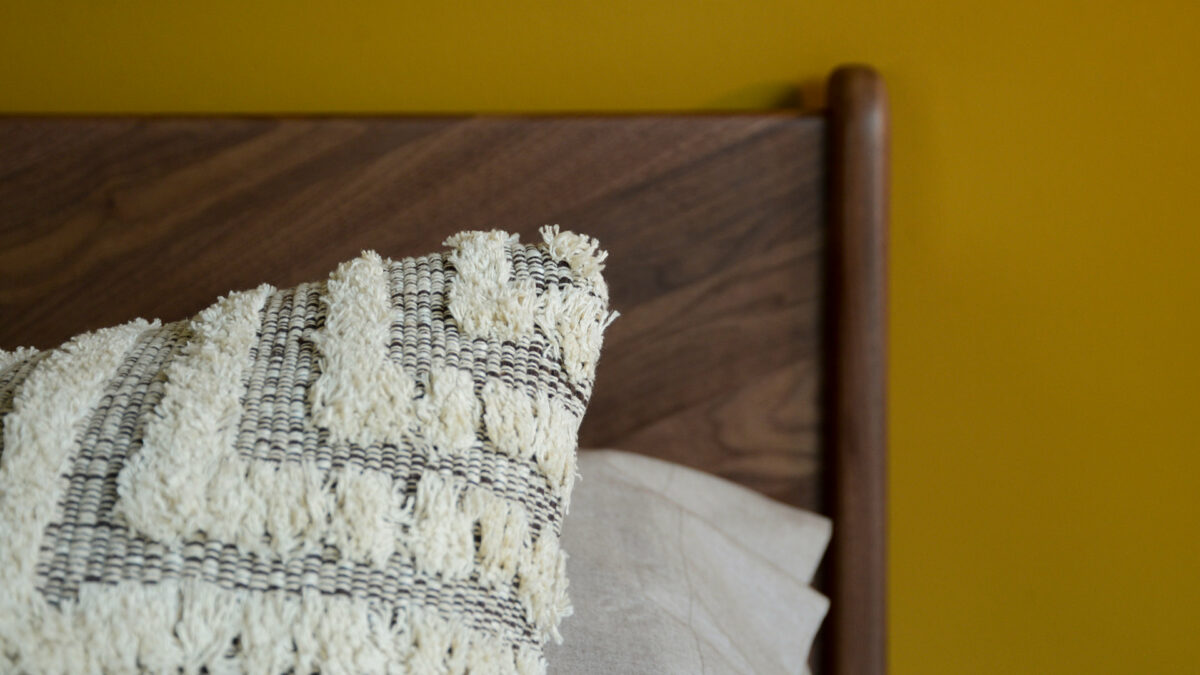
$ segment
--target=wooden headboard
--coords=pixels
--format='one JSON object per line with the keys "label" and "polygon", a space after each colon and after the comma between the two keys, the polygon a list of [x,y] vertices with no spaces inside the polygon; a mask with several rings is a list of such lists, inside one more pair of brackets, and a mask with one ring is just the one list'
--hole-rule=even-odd
{"label": "wooden headboard", "polygon": [[789,503],[826,513],[834,519],[834,538],[820,582],[833,606],[817,646],[824,673],[881,673],[885,665],[884,403],[887,122],[882,82],[868,67],[836,70],[827,87],[828,109],[807,114],[388,117],[224,117],[0,118],[0,347],[54,346],[76,333],[141,316],[184,319],[227,291],[269,282],[283,287],[324,277],[337,263],[369,248],[395,258],[436,250],[447,235],[465,229],[506,229],[536,240],[536,227],[549,223],[596,236],[610,253],[606,275],[620,318],[608,332],[581,445],[638,451],[708,470]]}

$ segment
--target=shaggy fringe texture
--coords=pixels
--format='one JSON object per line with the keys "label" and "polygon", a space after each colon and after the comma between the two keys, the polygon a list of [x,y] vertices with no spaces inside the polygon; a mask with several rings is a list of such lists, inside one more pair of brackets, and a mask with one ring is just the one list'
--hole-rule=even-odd
{"label": "shaggy fringe texture", "polygon": [[118,479],[118,510],[135,528],[160,541],[177,545],[184,537],[219,526],[209,503],[213,483],[222,482],[229,473],[244,469],[234,447],[237,424],[241,414],[240,395],[244,388],[244,370],[257,333],[259,312],[273,288],[266,284],[254,290],[230,294],[205,310],[191,323],[193,337],[177,360],[166,369],[165,394],[156,411],[156,419],[147,426],[142,449],[127,462]]}
{"label": "shaggy fringe texture", "polygon": [[200,314],[192,323],[193,339],[166,371],[165,391],[153,422],[147,426],[142,450],[131,458],[119,475],[117,513],[123,515],[130,525],[156,540],[173,546],[200,535],[236,543],[242,549],[264,555],[294,556],[316,551],[327,541],[354,560],[382,566],[396,550],[402,532],[394,514],[403,514],[403,486],[394,485],[389,476],[352,467],[326,472],[309,462],[276,464],[247,461],[238,454],[235,444],[246,367],[255,338],[261,309],[274,288],[264,285],[252,291],[231,294]]}
{"label": "shaggy fringe texture", "polygon": [[27,378],[13,398],[13,409],[3,420],[3,453],[0,457],[0,521],[6,534],[0,554],[0,665],[8,665],[7,671],[17,670],[10,661],[37,633],[30,630],[56,618],[56,611],[48,606],[35,587],[35,571],[43,532],[53,516],[64,487],[63,475],[82,426],[103,395],[105,386],[141,334],[160,325],[156,322],[139,321],[78,336],[47,356]]}
{"label": "shaggy fringe texture", "polygon": [[413,673],[533,675],[545,672],[545,663],[537,649],[524,645],[513,646],[440,616],[433,608],[414,606],[397,608],[395,617],[390,609],[359,599],[308,592],[298,595],[227,590],[196,581],[172,581],[150,586],[128,582],[83,587],[77,602],[58,608],[46,607],[0,633],[12,640],[0,654],[0,667],[6,672],[59,673],[69,675],[86,672],[281,673]]}
{"label": "shaggy fringe texture", "polygon": [[329,279],[326,299],[329,309],[324,330],[316,336],[322,374],[311,389],[313,422],[329,430],[335,439],[365,445],[378,441],[397,440],[413,421],[413,400],[417,392],[415,381],[402,367],[387,356],[391,310],[387,274],[383,261],[377,253],[371,251],[354,260],[341,264]]}
{"label": "shaggy fringe texture", "polygon": [[6,369],[11,365],[23,361],[39,353],[39,350],[32,347],[19,347],[12,351],[7,351],[0,348],[0,372]]}
{"label": "shaggy fringe texture", "polygon": [[551,256],[568,264],[578,279],[594,286],[605,287],[601,276],[608,253],[600,249],[598,239],[567,231],[560,231],[559,225],[545,225],[539,230]]}
{"label": "shaggy fringe texture", "polygon": [[[252,292],[233,294],[202,313],[192,326],[194,338],[168,370],[166,390],[141,451],[131,459],[119,477],[118,511],[139,531],[172,546],[200,535],[237,543],[240,548],[263,555],[297,556],[319,551],[325,543],[333,544],[351,559],[382,567],[395,552],[404,553],[405,531],[411,520],[411,506],[404,503],[404,484],[383,473],[351,467],[326,472],[311,462],[279,464],[249,461],[239,455],[234,445],[245,368],[258,324],[258,315],[272,289],[266,285]],[[331,422],[331,433],[378,441],[398,440],[418,418],[434,442],[446,447],[473,443],[478,410],[469,375],[454,369],[436,369],[431,377],[430,395],[415,405],[416,386],[406,373],[386,356],[386,338],[390,317],[382,261],[370,254],[340,266],[331,279],[326,332],[319,334],[327,369],[314,385],[314,416],[305,423]],[[353,419],[366,420],[361,429],[349,429]]]}
{"label": "shaggy fringe texture", "polygon": [[538,314],[537,324],[556,348],[568,375],[575,382],[590,382],[599,358],[604,330],[618,316],[614,311],[611,315],[606,312],[608,301],[606,297],[586,293],[573,289],[566,291],[556,288],[549,288],[541,297],[541,310]]}
{"label": "shaggy fringe texture", "polygon": [[444,454],[452,454],[475,443],[478,424],[482,413],[480,404],[474,393],[474,382],[469,372],[453,368],[435,367],[431,369],[425,396],[413,403],[414,411],[426,440],[432,448]]}
{"label": "shaggy fringe texture", "polygon": [[489,381],[484,384],[481,394],[484,402],[484,421],[490,437],[499,450],[516,459],[534,458],[557,496],[568,502],[575,472],[575,444],[581,420],[540,391],[534,398],[497,381]]}
{"label": "shaggy fringe texture", "polygon": [[[182,665],[184,672],[376,672],[541,673],[540,648],[469,628],[462,619],[405,601],[394,616],[376,601],[318,593],[229,590],[196,580],[82,585],[77,599],[51,608],[33,585],[40,540],[58,502],[64,468],[80,427],[137,337],[152,325],[143,322],[79,337],[38,364],[19,392],[5,424],[0,479],[0,520],[9,530],[0,578],[11,591],[0,595],[0,667],[48,672],[170,670]],[[449,474],[427,469],[408,498],[404,479],[351,464],[331,471],[309,460],[273,462],[246,459],[235,446],[250,357],[272,287],[264,286],[221,299],[190,323],[192,339],[163,372],[166,383],[141,445],[118,474],[115,514],[145,535],[172,547],[194,538],[233,543],[242,551],[288,559],[334,545],[346,560],[382,567],[395,555],[410,556],[418,569],[451,581],[476,577],[485,588],[512,588],[537,639],[561,641],[557,623],[570,614],[564,553],[552,528],[535,529],[523,504]],[[487,438],[507,457],[535,464],[550,493],[566,510],[575,478],[575,447],[580,418],[550,394],[489,377],[480,386],[466,370],[434,363],[420,381],[388,354],[396,312],[389,287],[389,261],[366,251],[361,257],[340,265],[327,282],[325,325],[315,334],[319,375],[309,389],[311,416],[301,421],[306,430],[325,428],[334,443],[421,446],[432,458],[460,456]],[[516,278],[509,258],[517,237],[501,232],[465,232],[448,239],[446,259],[457,273],[447,291],[447,310],[465,337],[505,341],[543,334],[569,379],[589,393],[605,327],[614,319],[601,273],[606,255],[592,238],[543,227],[544,250],[570,270],[573,283],[549,282],[540,294],[532,278]],[[33,355],[32,349],[0,354],[0,368]]]}
{"label": "shaggy fringe texture", "polygon": [[512,280],[507,247],[518,242],[518,237],[498,230],[487,232],[472,231],[460,233],[447,239],[444,244],[453,248],[447,257],[459,275],[450,291],[449,310],[459,327],[468,335],[513,340],[530,333],[535,323],[538,301],[535,285],[531,279]]}
{"label": "shaggy fringe texture", "polygon": [[386,263],[377,253],[368,250],[359,258],[343,264],[329,277],[327,298],[328,313],[324,330],[317,334],[321,374],[312,388],[313,423],[329,429],[335,440],[365,445],[377,442],[395,442],[419,429],[430,443],[446,453],[473,444],[480,410],[474,395],[470,374],[453,368],[433,368],[422,394],[415,379],[387,355],[393,318]]}
{"label": "shaggy fringe texture", "polygon": [[[619,317],[619,312],[607,310],[609,298],[607,285],[602,276],[608,253],[600,249],[598,240],[571,232],[560,232],[558,225],[547,225],[540,229],[550,255],[557,260],[567,263],[577,277],[588,289],[586,296],[591,299],[571,301],[558,298],[559,306],[554,306],[547,302],[543,312],[552,317],[566,312],[566,326],[560,321],[553,324],[562,342],[573,342],[579,353],[569,357],[583,362],[580,367],[580,377],[589,377],[593,376],[602,342],[603,331]],[[581,329],[585,334],[578,338],[573,329]],[[578,321],[578,325],[570,326],[570,320]]]}
{"label": "shaggy fringe texture", "polygon": [[557,225],[548,225],[540,229],[547,251],[553,259],[566,263],[577,279],[589,289],[549,287],[539,297],[531,279],[512,280],[507,247],[518,243],[517,237],[501,231],[460,233],[446,240],[445,244],[454,248],[449,257],[459,275],[449,299],[449,310],[456,321],[467,335],[513,340],[531,335],[535,326],[540,329],[563,360],[569,376],[576,382],[589,382],[594,373],[602,343],[603,332],[618,316],[617,312],[607,312],[608,291],[601,275],[607,255],[595,239],[574,233],[560,231]]}
{"label": "shaggy fringe texture", "polygon": [[[561,618],[571,615],[565,570],[566,553],[561,550],[556,533],[546,533],[532,540],[527,513],[520,505],[497,497],[489,491],[468,486],[458,480],[429,471],[421,477],[418,486],[412,552],[420,567],[437,570],[446,578],[465,578],[477,570],[484,585],[493,586],[510,583],[519,576],[518,595],[526,611],[527,620],[536,627],[543,640],[549,638],[562,642],[557,626]],[[476,551],[476,531],[481,540]]]}

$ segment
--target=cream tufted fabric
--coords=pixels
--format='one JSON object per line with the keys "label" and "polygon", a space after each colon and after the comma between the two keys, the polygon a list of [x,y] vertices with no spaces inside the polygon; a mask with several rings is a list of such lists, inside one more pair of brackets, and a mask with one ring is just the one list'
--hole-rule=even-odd
{"label": "cream tufted fabric", "polygon": [[447,240],[448,251],[394,262],[369,252],[340,266],[327,280],[281,291],[265,286],[224,297],[190,321],[167,324],[140,321],[83,335],[52,351],[0,352],[0,670],[40,672],[136,671],[357,672],[542,672],[542,646],[570,611],[559,531],[575,477],[575,436],[590,395],[603,331],[612,318],[602,274],[604,255],[593,240],[548,226],[535,246],[501,232],[465,232]]}

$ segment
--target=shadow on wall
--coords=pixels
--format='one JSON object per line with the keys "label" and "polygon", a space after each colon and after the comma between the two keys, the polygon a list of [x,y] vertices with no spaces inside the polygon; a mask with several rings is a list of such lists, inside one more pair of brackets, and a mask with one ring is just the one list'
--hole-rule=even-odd
{"label": "shadow on wall", "polygon": [[822,80],[815,79],[810,82],[806,82],[797,88],[794,82],[779,81],[775,82],[764,82],[736,89],[704,103],[699,109],[734,111],[742,110],[789,109],[803,108],[807,109],[815,107],[812,102],[814,98],[821,98]]}

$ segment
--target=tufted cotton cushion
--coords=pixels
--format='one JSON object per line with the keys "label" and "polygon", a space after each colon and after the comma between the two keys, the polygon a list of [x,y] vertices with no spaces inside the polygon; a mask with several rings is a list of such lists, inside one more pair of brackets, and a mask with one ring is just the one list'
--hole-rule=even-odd
{"label": "tufted cotton cushion", "polygon": [[547,226],[541,243],[529,246],[502,232],[466,232],[447,239],[448,252],[391,262],[371,252],[338,267],[327,280],[281,291],[268,286],[229,294],[191,320],[163,325],[142,320],[80,336],[53,350],[0,352],[0,670],[37,672],[226,671],[257,672],[543,672],[542,646],[570,611],[559,531],[575,478],[575,436],[591,392],[603,331],[612,317],[601,272],[604,256],[594,240]]}

